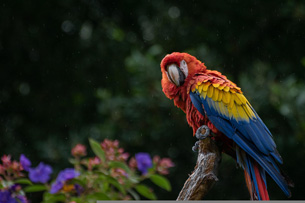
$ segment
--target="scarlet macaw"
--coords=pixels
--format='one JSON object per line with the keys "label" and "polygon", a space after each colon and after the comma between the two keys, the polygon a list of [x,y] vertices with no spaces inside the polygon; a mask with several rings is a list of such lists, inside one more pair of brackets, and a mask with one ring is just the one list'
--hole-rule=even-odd
{"label": "scarlet macaw", "polygon": [[290,182],[279,168],[277,163],[282,164],[282,159],[277,150],[271,133],[243,94],[241,89],[219,72],[217,71],[208,70],[205,65],[194,57],[186,53],[175,52],[164,57],[161,63],[162,78],[161,83],[163,91],[168,98],[173,100],[175,105],[183,110],[186,114],[186,118],[188,123],[193,129],[194,136],[199,127],[203,125],[207,125],[215,135],[214,140],[224,142],[223,151],[235,158],[237,162],[244,170],[246,183],[252,199],[265,200],[269,200],[267,188],[265,171],[274,180],[287,196],[291,195],[288,186],[291,186]]}

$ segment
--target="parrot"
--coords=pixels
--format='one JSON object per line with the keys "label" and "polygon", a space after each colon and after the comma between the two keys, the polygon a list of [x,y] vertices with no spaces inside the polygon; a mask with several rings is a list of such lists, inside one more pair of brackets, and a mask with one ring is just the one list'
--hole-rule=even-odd
{"label": "parrot", "polygon": [[181,109],[186,115],[186,119],[189,126],[193,128],[193,135],[195,135],[198,129],[202,126],[207,126],[213,134],[212,138],[217,142],[221,142],[223,146],[222,151],[233,157],[238,165],[244,170],[245,181],[252,200],[269,200],[269,195],[267,190],[266,173],[270,176],[289,198],[291,194],[289,187],[293,187],[293,183],[288,177],[278,166],[284,162],[277,150],[272,134],[246,98],[240,88],[226,77],[216,70],[208,70],[204,63],[187,53],[174,52],[165,56],[160,63],[162,76],[161,82],[162,90],[167,97],[174,102],[174,105]]}

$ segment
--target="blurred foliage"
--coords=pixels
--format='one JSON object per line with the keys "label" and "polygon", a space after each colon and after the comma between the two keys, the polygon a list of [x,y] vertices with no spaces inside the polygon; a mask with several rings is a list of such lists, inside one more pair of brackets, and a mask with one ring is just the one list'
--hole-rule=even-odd
{"label": "blurred foliage", "polygon": [[[106,138],[120,140],[126,150],[132,152],[143,151],[172,158],[176,165],[169,177],[173,185],[172,192],[156,191],[160,199],[175,199],[192,169],[195,163],[196,155],[190,150],[195,141],[182,111],[177,109],[162,93],[160,82],[161,78],[159,63],[166,54],[175,51],[188,52],[204,62],[209,69],[217,69],[239,85],[273,134],[279,150],[284,160],[284,169],[295,182],[295,187],[292,191],[292,199],[304,199],[304,178],[305,136],[305,73],[305,3],[301,1],[242,1],[238,0],[216,1],[138,1],[132,0],[124,1],[72,0],[34,1],[21,2],[13,1],[2,2],[0,6],[0,60],[1,64],[0,85],[0,153],[18,155],[22,153],[28,155],[31,160],[41,160],[58,166],[57,170],[66,167],[65,162],[69,155],[69,149],[78,142],[85,143],[88,137],[100,140]],[[219,174],[219,181],[206,198],[211,199],[249,199],[241,169],[237,169],[233,160],[224,155]],[[270,178],[268,184],[271,199],[287,199]]]}
{"label": "blurred foliage", "polygon": [[157,197],[152,188],[143,183],[149,181],[159,187],[167,191],[171,191],[171,183],[163,176],[169,174],[169,169],[175,165],[169,158],[161,158],[158,156],[151,157],[148,153],[142,152],[136,154],[132,157],[119,146],[119,141],[106,139],[100,143],[92,139],[89,139],[91,149],[94,153],[95,157],[86,157],[87,153],[86,146],[82,144],[78,144],[70,151],[73,158],[69,158],[69,162],[74,165],[74,168],[67,168],[60,171],[55,180],[49,180],[52,173],[52,167],[41,162],[37,167],[33,167],[30,160],[26,156],[21,155],[19,161],[12,160],[10,155],[4,155],[1,157],[0,172],[0,199],[1,203],[19,203],[37,202],[27,198],[27,197],[34,193],[37,195],[41,194],[40,199],[43,199],[42,203],[57,203],[61,202],[72,203],[94,203],[98,200],[139,200],[144,198],[150,200],[156,200]]}

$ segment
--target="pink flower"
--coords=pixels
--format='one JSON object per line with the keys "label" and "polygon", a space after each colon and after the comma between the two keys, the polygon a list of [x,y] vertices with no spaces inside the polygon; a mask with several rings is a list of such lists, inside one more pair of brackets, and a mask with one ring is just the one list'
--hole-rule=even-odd
{"label": "pink flower", "polygon": [[105,139],[101,144],[101,145],[103,149],[112,148],[117,149],[119,145],[119,141],[117,140],[112,141],[108,139]]}
{"label": "pink flower", "polygon": [[105,150],[109,148],[113,148],[114,146],[113,147],[113,142],[111,140],[107,139],[105,139],[101,144],[102,148]]}
{"label": "pink flower", "polygon": [[4,168],[0,163],[0,174],[4,174],[5,170]]}
{"label": "pink flower", "polygon": [[71,154],[75,157],[79,157],[86,156],[87,152],[86,151],[86,146],[85,146],[81,144],[77,144],[71,151]]}
{"label": "pink flower", "polygon": [[[0,174],[4,175],[4,178],[10,178],[10,176],[18,177],[22,177],[24,175],[21,172],[22,168],[23,169],[20,163],[14,160],[13,162],[11,159],[11,155],[3,155],[1,158],[1,159],[3,163],[2,166],[0,163]],[[8,175],[9,174],[11,175]]]}
{"label": "pink flower", "polygon": [[123,153],[118,156],[119,161],[126,161],[128,159],[129,155],[128,153]]}
{"label": "pink flower", "polygon": [[128,159],[129,155],[128,153],[124,153],[124,149],[123,148],[119,148],[119,141],[117,140],[112,141],[108,139],[105,139],[101,144],[101,146],[105,152],[106,158],[107,160],[114,161],[124,161],[124,162]]}
{"label": "pink flower", "polygon": [[6,167],[10,165],[11,163],[11,155],[3,155],[1,159],[3,163],[3,166]]}
{"label": "pink flower", "polygon": [[118,153],[123,153],[124,151],[124,149],[123,148],[119,148],[118,151]]}
{"label": "pink flower", "polygon": [[169,174],[169,170],[168,169],[174,166],[174,164],[171,160],[170,158],[164,158],[160,160],[158,164],[157,162],[157,170],[160,174],[165,175]]}
{"label": "pink flower", "polygon": [[112,177],[116,179],[117,179],[120,184],[124,184],[124,178],[127,177],[128,173],[127,175],[126,171],[120,168],[112,168],[110,172]]}
{"label": "pink flower", "polygon": [[137,162],[135,158],[133,156],[129,161],[129,166],[131,169],[135,169],[137,166]]}
{"label": "pink flower", "polygon": [[88,170],[92,170],[93,167],[100,164],[101,162],[99,158],[97,157],[93,157],[95,158],[89,158],[88,166]]}
{"label": "pink flower", "polygon": [[160,157],[157,155],[156,154],[153,158],[153,162],[154,164],[158,164],[160,160]]}
{"label": "pink flower", "polygon": [[15,171],[19,171],[23,168],[22,167],[19,162],[15,161],[13,161],[10,166],[11,169]]}
{"label": "pink flower", "polygon": [[119,141],[118,140],[114,140],[113,143],[113,147],[118,148],[119,144]]}

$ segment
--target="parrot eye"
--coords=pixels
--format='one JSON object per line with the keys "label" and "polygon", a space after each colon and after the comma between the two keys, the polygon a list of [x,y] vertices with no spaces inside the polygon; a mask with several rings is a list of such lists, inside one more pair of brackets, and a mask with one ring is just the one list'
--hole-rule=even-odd
{"label": "parrot eye", "polygon": [[185,79],[188,75],[188,68],[186,63],[183,59],[180,63],[180,67],[179,67],[175,64],[171,64],[167,66],[167,71],[166,73],[169,80],[177,86],[179,87],[179,86],[183,85]]}

